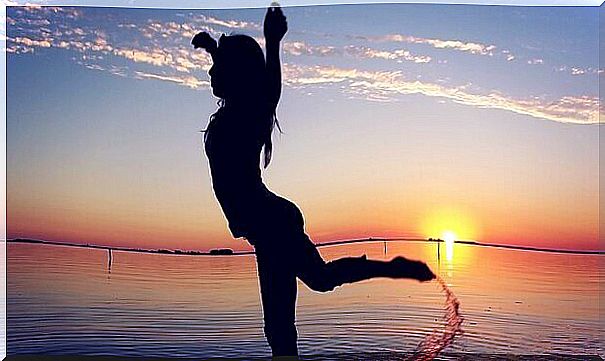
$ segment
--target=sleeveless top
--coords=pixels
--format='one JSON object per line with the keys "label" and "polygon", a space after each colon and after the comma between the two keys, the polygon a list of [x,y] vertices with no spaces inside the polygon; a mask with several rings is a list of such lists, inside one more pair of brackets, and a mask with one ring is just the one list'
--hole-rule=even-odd
{"label": "sleeveless top", "polygon": [[277,232],[291,234],[291,232],[304,231],[304,223],[302,213],[293,203],[270,192],[261,179],[260,157],[263,146],[258,128],[253,126],[254,119],[243,119],[241,112],[236,112],[223,106],[213,117],[207,127],[204,148],[208,159],[214,192],[228,222],[229,229],[235,238],[244,237],[249,240],[260,238],[268,234]]}

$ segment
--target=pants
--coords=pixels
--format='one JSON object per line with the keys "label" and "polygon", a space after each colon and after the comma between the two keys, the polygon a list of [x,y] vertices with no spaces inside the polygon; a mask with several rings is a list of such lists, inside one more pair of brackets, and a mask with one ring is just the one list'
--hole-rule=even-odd
{"label": "pants", "polygon": [[321,292],[327,292],[342,284],[355,282],[375,277],[394,277],[388,266],[389,262],[369,260],[364,256],[357,258],[350,257],[338,259],[330,262],[325,262],[307,235],[302,233],[293,237],[266,236],[258,239],[248,239],[255,247],[264,319],[264,331],[274,356],[298,356],[297,333],[295,322],[295,313],[297,293],[297,277],[313,290]]}

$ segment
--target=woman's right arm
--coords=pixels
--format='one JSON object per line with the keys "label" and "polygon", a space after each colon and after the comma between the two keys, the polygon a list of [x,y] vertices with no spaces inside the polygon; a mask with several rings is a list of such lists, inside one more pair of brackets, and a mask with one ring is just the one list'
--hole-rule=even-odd
{"label": "woman's right arm", "polygon": [[281,76],[280,49],[280,42],[287,31],[287,21],[279,5],[274,3],[267,11],[264,23],[264,31],[266,46],[266,67],[267,73],[268,97],[271,108],[276,110],[281,94],[282,81]]}

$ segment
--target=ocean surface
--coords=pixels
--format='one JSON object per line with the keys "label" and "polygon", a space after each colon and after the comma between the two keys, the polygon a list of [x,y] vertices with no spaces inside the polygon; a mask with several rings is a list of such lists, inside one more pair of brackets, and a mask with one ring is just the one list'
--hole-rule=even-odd
{"label": "ocean surface", "polygon": [[[191,256],[113,252],[111,268],[108,267],[108,252],[103,250],[46,245],[9,243],[7,249],[7,354],[67,354],[174,357],[264,357],[271,355],[262,331],[262,316],[254,256]],[[574,255],[499,249],[457,244],[451,250],[442,245],[438,261],[436,244],[419,242],[387,243],[368,243],[320,248],[326,259],[365,254],[374,259],[389,259],[398,255],[424,260],[444,281],[459,301],[463,330],[437,359],[448,359],[450,353],[564,354],[605,355],[605,346],[599,302],[602,289],[604,255]],[[421,283],[409,280],[375,279],[341,287],[330,293],[315,293],[299,282],[297,312],[300,353],[305,355],[385,352],[412,353],[428,335],[448,329],[446,295],[438,282]]]}

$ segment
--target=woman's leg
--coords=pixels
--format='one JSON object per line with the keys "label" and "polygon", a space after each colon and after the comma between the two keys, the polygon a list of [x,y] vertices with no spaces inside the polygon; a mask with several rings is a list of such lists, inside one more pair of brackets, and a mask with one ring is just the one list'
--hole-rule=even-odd
{"label": "woman's leg", "polygon": [[321,292],[326,292],[346,283],[352,283],[377,277],[400,278],[408,278],[420,281],[427,281],[436,277],[424,262],[409,260],[402,257],[397,257],[389,261],[368,260],[365,255],[361,257],[347,257],[325,262],[314,245],[305,233],[297,241],[296,254],[292,256],[296,257],[296,275],[311,289]]}
{"label": "woman's leg", "polygon": [[284,255],[277,252],[259,250],[257,246],[256,254],[264,320],[264,329],[267,340],[272,350],[273,356],[297,356],[297,331],[295,325],[295,312],[297,292],[296,276],[290,264]]}

